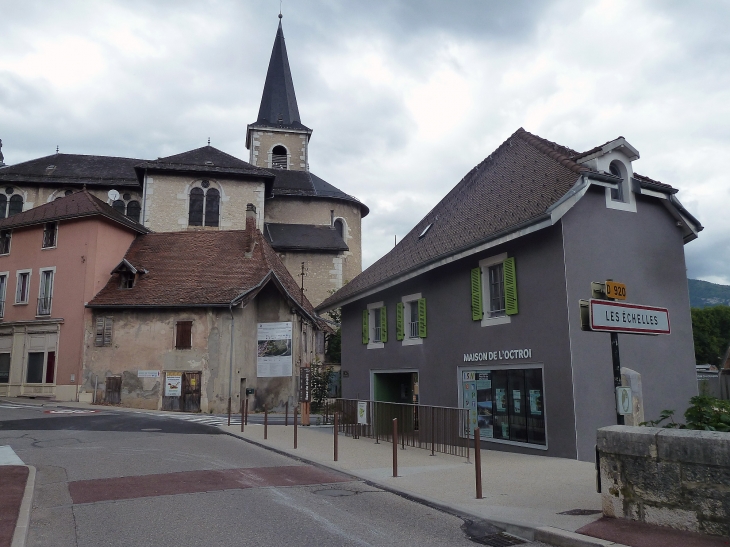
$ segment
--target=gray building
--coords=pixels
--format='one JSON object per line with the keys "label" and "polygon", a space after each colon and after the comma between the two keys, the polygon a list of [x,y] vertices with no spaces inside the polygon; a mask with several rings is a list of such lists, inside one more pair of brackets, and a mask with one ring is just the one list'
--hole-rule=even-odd
{"label": "gray building", "polygon": [[643,407],[646,418],[657,418],[661,409],[674,408],[680,416],[697,390],[690,311],[683,245],[696,238],[703,226],[677,201],[675,188],[635,173],[632,166],[640,153],[621,137],[582,153],[554,143],[519,129],[485,160],[475,167],[388,253],[319,306],[319,312],[342,307],[343,397],[471,408],[472,426],[479,425],[485,448],[588,460],[593,460],[596,428],[617,423],[609,333],[581,331],[579,300],[591,298],[591,282],[611,279],[626,283],[629,303],[668,308],[672,333],[661,336],[619,335],[622,366],[640,373],[643,386]]}

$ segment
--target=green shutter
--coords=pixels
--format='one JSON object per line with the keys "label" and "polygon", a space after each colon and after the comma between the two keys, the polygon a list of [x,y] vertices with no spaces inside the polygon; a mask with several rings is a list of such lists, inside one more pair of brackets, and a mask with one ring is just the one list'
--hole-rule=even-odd
{"label": "green shutter", "polygon": [[380,310],[380,318],[381,338],[381,342],[386,343],[388,338],[387,325],[387,315],[386,308],[384,305]]}
{"label": "green shutter", "polygon": [[515,261],[514,257],[506,258],[503,264],[505,301],[505,313],[508,315],[513,315],[518,314],[518,304],[516,282],[516,276]]}
{"label": "green shutter", "polygon": [[404,303],[397,303],[396,308],[396,337],[398,341],[402,341],[404,338]]}
{"label": "green shutter", "polygon": [[418,300],[418,317],[419,325],[418,323],[419,337],[424,339],[427,335],[426,320],[426,298],[422,298]]}
{"label": "green shutter", "polygon": [[471,270],[471,297],[472,319],[473,321],[477,321],[483,318],[482,282],[481,279],[481,268],[479,267]]}
{"label": "green shutter", "polygon": [[365,309],[362,313],[362,344],[369,344],[369,310]]}

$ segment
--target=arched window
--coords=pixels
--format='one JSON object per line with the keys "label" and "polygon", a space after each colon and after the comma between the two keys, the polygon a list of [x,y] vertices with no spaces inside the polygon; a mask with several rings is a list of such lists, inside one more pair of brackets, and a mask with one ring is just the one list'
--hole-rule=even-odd
{"label": "arched window", "polygon": [[611,199],[615,201],[624,201],[623,186],[623,176],[619,167],[616,162],[612,162],[609,167],[610,173],[615,176],[622,178],[622,181],[616,189],[611,189]]}
{"label": "arched window", "polygon": [[272,168],[283,169],[287,170],[288,164],[287,166],[288,153],[287,149],[281,145],[276,145],[272,150]]}
{"label": "arched window", "polygon": [[23,211],[23,199],[21,195],[15,194],[10,197],[7,217],[12,216],[19,213]]}
{"label": "arched window", "polygon": [[0,219],[2,219],[6,218],[7,214],[7,199],[5,195],[4,194],[0,194]]}
{"label": "arched window", "polygon": [[122,200],[115,200],[112,204],[113,209],[120,213],[124,216],[125,212],[126,206],[124,201]]}
{"label": "arched window", "polygon": [[126,216],[132,220],[136,222],[140,222],[141,204],[137,201],[129,201],[127,204],[127,211]]}
{"label": "arched window", "polygon": [[218,227],[220,214],[220,193],[218,189],[210,187],[210,181],[202,181],[201,187],[193,187],[190,192],[189,213],[189,218],[188,222],[189,226],[195,226]]}
{"label": "arched window", "polygon": [[344,223],[342,219],[338,219],[334,221],[334,226],[337,232],[344,241],[345,235]]}

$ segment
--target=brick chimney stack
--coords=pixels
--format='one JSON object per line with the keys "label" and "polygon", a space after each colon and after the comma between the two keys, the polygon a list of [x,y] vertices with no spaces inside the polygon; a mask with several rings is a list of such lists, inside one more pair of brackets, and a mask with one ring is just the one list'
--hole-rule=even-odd
{"label": "brick chimney stack", "polygon": [[245,230],[246,234],[246,246],[245,253],[248,255],[252,253],[254,245],[256,228],[256,207],[252,203],[248,203],[246,207],[246,226]]}

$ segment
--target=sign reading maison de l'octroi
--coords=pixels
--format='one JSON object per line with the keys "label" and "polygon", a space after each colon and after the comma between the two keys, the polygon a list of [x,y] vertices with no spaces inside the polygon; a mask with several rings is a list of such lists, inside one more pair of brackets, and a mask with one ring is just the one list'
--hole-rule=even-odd
{"label": "sign reading maison de l'octroi", "polygon": [[596,331],[618,332],[636,334],[670,334],[670,323],[667,309],[663,308],[592,299],[589,303],[590,307],[590,329]]}
{"label": "sign reading maison de l'octroi", "polygon": [[511,350],[502,350],[486,352],[466,353],[464,355],[464,362],[475,362],[484,361],[503,360],[526,359],[531,358],[531,349],[515,349]]}

